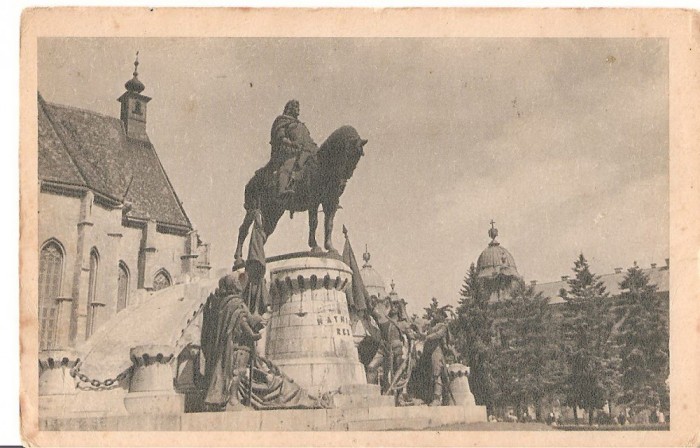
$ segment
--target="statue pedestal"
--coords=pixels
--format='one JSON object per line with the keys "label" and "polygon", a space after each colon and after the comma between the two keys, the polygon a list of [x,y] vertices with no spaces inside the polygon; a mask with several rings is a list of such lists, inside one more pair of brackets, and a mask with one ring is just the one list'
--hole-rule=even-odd
{"label": "statue pedestal", "polygon": [[72,409],[77,392],[76,381],[71,374],[71,370],[80,362],[79,354],[69,350],[51,350],[39,352],[39,412],[41,416],[66,413]]}
{"label": "statue pedestal", "polygon": [[476,406],[475,400],[470,390],[468,379],[469,371],[468,367],[458,363],[448,365],[448,370],[450,378],[450,385],[452,393],[457,405],[468,406]]}
{"label": "statue pedestal", "polygon": [[129,386],[129,390],[124,399],[124,406],[130,414],[180,414],[184,412],[184,396],[175,392],[173,385],[173,373],[172,362],[175,356],[174,347],[153,345],[134,346],[130,351],[130,355],[133,365],[133,370]]}
{"label": "statue pedestal", "polygon": [[351,269],[339,259],[294,254],[271,265],[272,316],[267,327],[266,356],[281,368],[285,374],[311,393],[316,393],[335,390],[342,386],[366,383],[364,367],[359,361],[354,342],[344,288],[352,279]]}
{"label": "statue pedestal", "polygon": [[464,408],[466,422],[484,422],[488,421],[488,417],[486,407],[481,405],[476,405],[474,397],[470,390],[468,379],[469,372],[469,368],[459,363],[448,365],[448,370],[450,378],[450,386],[455,402],[456,406]]}

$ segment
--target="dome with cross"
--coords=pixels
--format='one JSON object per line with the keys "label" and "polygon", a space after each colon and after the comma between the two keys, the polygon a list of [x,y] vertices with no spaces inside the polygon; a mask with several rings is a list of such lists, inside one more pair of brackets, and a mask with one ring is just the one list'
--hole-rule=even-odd
{"label": "dome with cross", "polygon": [[514,258],[509,251],[502,246],[496,240],[499,231],[495,228],[495,223],[492,219],[490,228],[488,233],[491,240],[488,246],[480,255],[477,261],[477,270],[479,278],[487,278],[508,277],[513,279],[520,278],[515,262]]}
{"label": "dome with cross", "polygon": [[370,254],[366,247],[365,253],[363,255],[364,264],[360,272],[361,277],[366,289],[370,296],[375,296],[378,298],[382,298],[386,296],[386,287],[383,279],[379,273],[370,265]]}

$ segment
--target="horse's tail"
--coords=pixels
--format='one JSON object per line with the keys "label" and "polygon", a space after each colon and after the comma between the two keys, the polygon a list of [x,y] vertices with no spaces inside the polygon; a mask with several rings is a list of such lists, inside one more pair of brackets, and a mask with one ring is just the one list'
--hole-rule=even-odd
{"label": "horse's tail", "polygon": [[258,170],[254,175],[248,182],[245,187],[244,192],[244,207],[246,211],[251,211],[255,209],[260,207],[259,200],[261,191],[263,175],[262,170]]}

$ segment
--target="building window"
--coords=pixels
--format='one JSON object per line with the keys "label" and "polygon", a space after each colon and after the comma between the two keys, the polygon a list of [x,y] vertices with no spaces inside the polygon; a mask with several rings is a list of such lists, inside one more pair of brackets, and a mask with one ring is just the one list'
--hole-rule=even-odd
{"label": "building window", "polygon": [[170,275],[165,269],[160,269],[156,274],[153,281],[153,290],[156,291],[166,288],[172,285],[172,281]]}
{"label": "building window", "polygon": [[118,272],[118,283],[117,312],[118,312],[127,307],[128,303],[129,287],[129,270],[124,262],[120,262]]}
{"label": "building window", "polygon": [[88,309],[86,334],[86,338],[93,334],[97,308],[96,307],[97,302],[96,297],[97,283],[98,279],[99,257],[97,250],[93,248],[90,253],[89,275],[88,286]]}
{"label": "building window", "polygon": [[136,101],[134,102],[134,106],[133,113],[136,114],[141,115],[142,113],[141,103],[140,101]]}
{"label": "building window", "polygon": [[38,296],[39,313],[40,349],[45,350],[55,348],[58,312],[58,304],[56,300],[60,294],[63,264],[64,257],[62,248],[57,242],[52,240],[45,244],[40,253],[39,270],[39,298]]}

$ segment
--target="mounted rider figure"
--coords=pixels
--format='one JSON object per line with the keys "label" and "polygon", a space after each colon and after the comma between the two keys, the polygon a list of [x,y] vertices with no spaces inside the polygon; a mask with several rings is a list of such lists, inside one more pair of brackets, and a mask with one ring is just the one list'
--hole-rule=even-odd
{"label": "mounted rider figure", "polygon": [[318,151],[318,147],[311,137],[308,128],[299,120],[300,106],[298,100],[291,100],[286,103],[283,114],[277,117],[273,123],[271,130],[271,157],[266,167],[270,173],[277,173],[279,194],[285,196],[295,193],[295,184],[309,156],[313,155]]}

